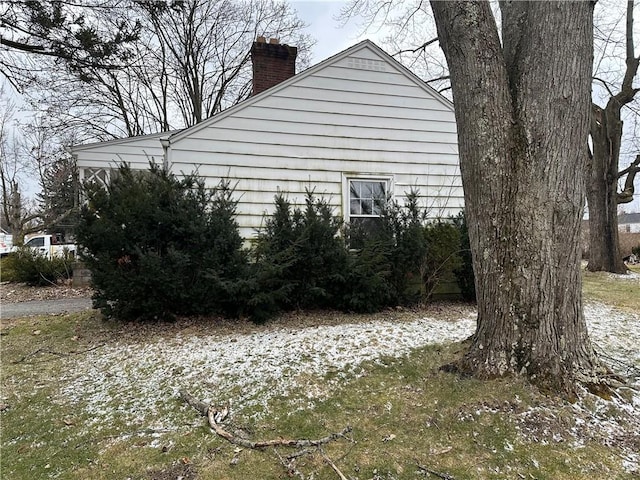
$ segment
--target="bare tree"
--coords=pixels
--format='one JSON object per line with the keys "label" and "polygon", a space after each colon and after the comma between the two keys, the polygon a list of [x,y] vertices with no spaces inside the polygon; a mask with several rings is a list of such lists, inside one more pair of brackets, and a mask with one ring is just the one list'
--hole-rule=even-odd
{"label": "bare tree", "polygon": [[[32,83],[39,68],[34,58],[49,58],[61,62],[72,71],[88,67],[107,69],[120,68],[123,60],[130,54],[129,44],[137,38],[139,26],[136,22],[129,23],[124,15],[127,11],[122,0],[46,0],[36,1],[14,0],[1,0],[0,6],[0,72],[18,90]],[[106,28],[99,20],[98,12],[107,12],[113,20]]]}
{"label": "bare tree", "polygon": [[4,92],[4,86],[0,90],[0,197],[2,226],[13,235],[14,243],[20,244],[25,234],[30,232],[33,222],[37,217],[29,207],[22,195],[25,178],[34,171],[32,166],[23,154],[23,147],[19,138],[14,135],[13,125],[15,121],[16,105]]}
{"label": "bare tree", "polygon": [[[640,171],[640,155],[637,155],[627,168],[620,170],[619,166],[621,151],[623,144],[623,108],[631,106],[640,88],[634,85],[640,63],[640,55],[636,56],[634,48],[634,0],[629,0],[627,3],[624,39],[619,43],[623,46],[624,68],[621,75],[611,67],[615,57],[609,54],[607,47],[614,43],[612,36],[612,27],[604,31],[600,28],[596,29],[597,36],[606,36],[600,43],[604,44],[601,48],[602,52],[595,65],[596,74],[595,79],[607,91],[605,107],[600,107],[594,99],[592,106],[590,132],[592,143],[589,153],[586,173],[587,195],[589,210],[589,231],[590,241],[588,270],[593,271],[606,271],[625,274],[627,270],[620,253],[618,234],[618,204],[631,202],[633,200],[635,175]],[[618,191],[618,181],[624,180],[622,191]]]}
{"label": "bare tree", "polygon": [[[296,44],[299,48],[300,65],[307,65],[311,40],[300,32],[305,26],[287,2],[276,0],[236,1],[224,0],[190,0],[167,2],[130,0],[129,23],[136,22],[140,27],[135,52],[128,60],[127,68],[107,69],[91,65],[78,69],[75,75],[49,70],[48,77],[53,78],[38,94],[38,103],[48,105],[51,111],[64,124],[73,125],[98,139],[138,135],[191,126],[246,98],[250,92],[250,46],[257,36],[277,37],[284,43]],[[110,16],[106,15],[101,23],[108,24]]]}
{"label": "bare tree", "polygon": [[501,2],[502,26],[501,36],[488,3],[479,1],[431,2],[439,36],[448,63],[456,109],[461,166],[478,298],[478,326],[468,351],[452,368],[484,378],[521,374],[545,389],[574,394],[576,381],[599,385],[599,363],[589,340],[582,308],[579,235],[585,195],[584,182],[575,182],[575,173],[585,169],[584,146],[588,137],[593,43],[593,4],[589,2]]}

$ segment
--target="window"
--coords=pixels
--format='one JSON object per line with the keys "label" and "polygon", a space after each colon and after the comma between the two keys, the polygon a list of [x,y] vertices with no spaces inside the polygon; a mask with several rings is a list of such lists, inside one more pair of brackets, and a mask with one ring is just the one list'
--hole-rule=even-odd
{"label": "window", "polygon": [[26,246],[31,247],[44,247],[44,237],[42,236],[41,236],[33,238],[26,243]]}
{"label": "window", "polygon": [[355,180],[351,179],[349,182],[349,219],[367,217],[379,217],[382,211],[383,204],[386,200],[387,181],[378,180]]}
{"label": "window", "polygon": [[346,178],[346,186],[348,198],[348,208],[344,219],[350,224],[352,237],[351,247],[356,248],[360,244],[364,236],[366,236],[380,227],[380,218],[384,205],[388,198],[390,186],[390,180],[383,178]]}

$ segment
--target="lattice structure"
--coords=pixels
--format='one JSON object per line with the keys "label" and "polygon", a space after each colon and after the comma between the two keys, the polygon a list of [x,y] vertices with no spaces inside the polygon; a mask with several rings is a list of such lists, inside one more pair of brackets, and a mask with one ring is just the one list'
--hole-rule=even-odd
{"label": "lattice structure", "polygon": [[109,181],[111,169],[99,168],[83,168],[83,178],[84,182],[92,183],[94,182],[104,187],[106,187]]}

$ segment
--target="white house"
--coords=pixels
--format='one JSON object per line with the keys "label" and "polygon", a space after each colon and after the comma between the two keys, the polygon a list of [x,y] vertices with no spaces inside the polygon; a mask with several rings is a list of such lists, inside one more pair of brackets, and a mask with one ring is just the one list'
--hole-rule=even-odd
{"label": "white house", "polygon": [[432,217],[454,215],[463,206],[463,194],[459,168],[456,128],[453,105],[373,43],[366,40],[300,73],[295,75],[295,48],[259,38],[252,48],[254,75],[254,94],[246,100],[194,126],[183,130],[72,147],[82,179],[107,180],[109,170],[126,161],[134,168],[148,168],[149,158],[163,163],[176,174],[197,171],[212,187],[223,178],[231,179],[238,201],[238,220],[243,238],[251,238],[263,222],[264,214],[273,212],[274,194],[284,191],[292,203],[303,204],[306,188],[324,196],[348,222],[379,215],[375,200],[381,196],[391,196],[402,202],[406,192],[417,188]]}
{"label": "white house", "polygon": [[618,228],[620,232],[629,233],[640,233],[640,213],[623,213],[618,215]]}

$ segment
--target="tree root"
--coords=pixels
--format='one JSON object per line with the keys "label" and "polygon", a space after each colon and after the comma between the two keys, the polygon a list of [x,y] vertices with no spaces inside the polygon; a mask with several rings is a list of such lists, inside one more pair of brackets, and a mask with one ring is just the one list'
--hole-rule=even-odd
{"label": "tree root", "polygon": [[618,396],[615,390],[622,387],[629,386],[629,381],[623,376],[614,372],[605,362],[599,362],[597,358],[603,358],[611,361],[615,361],[618,365],[627,367],[628,376],[637,376],[639,371],[632,366],[621,361],[597,352],[597,357],[590,368],[578,369],[571,371],[564,370],[559,373],[551,374],[554,369],[523,370],[517,371],[510,367],[495,370],[487,369],[487,361],[467,352],[450,363],[440,366],[438,370],[456,375],[462,378],[473,377],[482,380],[493,380],[499,378],[524,378],[539,389],[544,395],[559,396],[572,403],[578,401],[581,387],[585,388],[588,392],[609,401]]}
{"label": "tree root", "polygon": [[[264,450],[268,448],[273,448],[276,455],[289,473],[304,478],[301,472],[297,470],[293,464],[298,457],[319,452],[324,460],[338,476],[342,480],[348,480],[324,451],[321,447],[331,442],[343,438],[354,441],[346,436],[353,430],[349,425],[340,432],[333,433],[318,439],[286,439],[282,438],[258,441],[254,441],[239,437],[226,429],[223,424],[229,413],[228,405],[220,408],[210,405],[197,399],[187,391],[181,390],[180,395],[183,400],[206,418],[211,429],[220,437],[237,446],[254,450]],[[276,447],[283,447],[296,448],[301,450],[286,457],[287,461],[276,451]]]}

